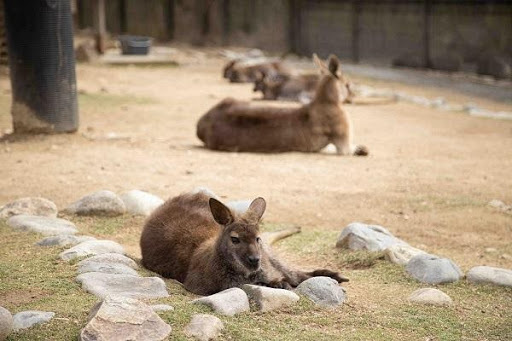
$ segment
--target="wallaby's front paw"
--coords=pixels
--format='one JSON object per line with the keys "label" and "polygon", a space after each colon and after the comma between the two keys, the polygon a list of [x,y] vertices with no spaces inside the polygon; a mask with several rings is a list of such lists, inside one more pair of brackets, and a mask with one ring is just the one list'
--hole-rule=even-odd
{"label": "wallaby's front paw", "polygon": [[268,282],[267,285],[268,287],[282,289],[291,290],[293,289],[291,285],[285,280],[284,279],[282,280],[277,280]]}

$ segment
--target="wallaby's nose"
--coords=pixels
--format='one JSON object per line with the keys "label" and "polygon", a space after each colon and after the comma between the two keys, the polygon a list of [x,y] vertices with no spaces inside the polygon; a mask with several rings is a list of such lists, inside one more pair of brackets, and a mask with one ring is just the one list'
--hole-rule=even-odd
{"label": "wallaby's nose", "polygon": [[248,256],[249,265],[250,264],[254,266],[258,265],[259,261],[260,261],[260,257],[259,256],[255,256],[252,255]]}

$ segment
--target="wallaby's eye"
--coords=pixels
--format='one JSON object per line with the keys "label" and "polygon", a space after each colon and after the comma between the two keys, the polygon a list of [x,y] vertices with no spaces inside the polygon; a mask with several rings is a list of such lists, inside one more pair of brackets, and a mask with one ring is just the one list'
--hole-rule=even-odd
{"label": "wallaby's eye", "polygon": [[240,243],[240,239],[236,237],[233,237],[232,235],[231,240],[233,244],[238,244]]}
{"label": "wallaby's eye", "polygon": [[259,244],[261,242],[261,238],[259,237],[257,237],[256,240]]}

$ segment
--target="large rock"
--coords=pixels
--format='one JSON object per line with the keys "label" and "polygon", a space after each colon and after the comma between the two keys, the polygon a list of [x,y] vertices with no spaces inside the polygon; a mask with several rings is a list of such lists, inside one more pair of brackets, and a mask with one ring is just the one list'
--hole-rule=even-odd
{"label": "large rock", "polygon": [[80,336],[80,341],[97,341],[101,340],[116,341],[132,340],[143,341],[163,340],[167,338],[172,331],[171,327],[167,324],[147,305],[133,298],[121,297],[108,297],[98,304],[91,310],[89,322],[81,331]]}
{"label": "large rock", "polygon": [[296,292],[307,297],[316,304],[325,307],[335,307],[342,304],[346,298],[345,290],[339,285],[337,281],[328,277],[320,276],[318,277],[313,277],[308,279],[297,286]]}
{"label": "large rock", "polygon": [[486,266],[477,266],[470,269],[466,276],[468,281],[474,283],[482,283],[498,285],[503,286],[512,287],[512,270]]}
{"label": "large rock", "polygon": [[89,236],[85,236],[63,235],[57,235],[55,236],[51,236],[43,239],[36,243],[39,246],[72,246],[81,243],[85,241],[96,240],[96,238]]}
{"label": "large rock", "polygon": [[203,304],[209,306],[217,313],[224,315],[230,316],[250,310],[249,301],[246,293],[242,289],[238,288],[230,288],[215,294],[193,300],[192,303],[197,304]]}
{"label": "large rock", "polygon": [[169,305],[163,304],[156,304],[150,306],[153,311],[157,312],[174,311],[174,307]]}
{"label": "large rock", "polygon": [[6,339],[13,329],[13,318],[10,312],[6,309],[0,306],[0,341],[2,341]]}
{"label": "large rock", "polygon": [[184,332],[186,336],[194,338],[201,341],[208,341],[217,338],[224,327],[222,321],[218,318],[212,315],[206,314],[194,314],[190,322],[185,328]]}
{"label": "large rock", "polygon": [[87,262],[79,265],[78,270],[79,274],[92,272],[96,272],[112,274],[123,274],[135,276],[140,276],[135,270],[128,266],[123,264],[106,263],[96,262]]}
{"label": "large rock", "polygon": [[361,223],[352,223],[343,229],[337,240],[336,246],[340,248],[347,248],[353,250],[381,251],[393,245],[406,245],[407,243],[395,237],[385,228],[377,225],[369,225]]}
{"label": "large rock", "polygon": [[25,311],[18,313],[13,316],[13,327],[14,331],[18,331],[24,329],[30,328],[34,325],[48,322],[53,318],[55,314],[54,312],[32,311]]}
{"label": "large rock", "polygon": [[240,215],[244,214],[248,209],[250,205],[252,202],[252,200],[238,200],[234,201],[230,201],[226,203],[227,208],[228,207],[234,212]]}
{"label": "large rock", "polygon": [[385,258],[389,261],[393,263],[401,265],[405,265],[415,256],[421,254],[425,254],[424,251],[413,247],[409,245],[396,244],[387,248],[384,252]]}
{"label": "large rock", "polygon": [[77,282],[81,283],[84,290],[101,298],[115,295],[140,299],[166,297],[168,296],[167,289],[165,283],[161,278],[155,277],[140,277],[129,275],[91,272],[82,274],[76,277]]}
{"label": "large rock", "polygon": [[413,303],[432,305],[443,306],[447,306],[453,303],[452,299],[446,294],[438,289],[432,288],[423,288],[415,291],[409,296],[408,300]]}
{"label": "large rock", "polygon": [[78,257],[84,257],[92,255],[96,255],[106,253],[113,253],[124,254],[124,248],[119,244],[113,241],[107,240],[92,240],[90,241],[86,241],[74,246],[71,248],[60,253],[59,257],[64,260],[71,260]]}
{"label": "large rock", "polygon": [[114,193],[106,190],[102,190],[88,195],[70,205],[65,211],[72,214],[94,216],[115,216],[124,214],[126,210],[124,202]]}
{"label": "large rock", "polygon": [[7,219],[13,216],[22,214],[27,215],[41,216],[52,217],[56,217],[58,212],[57,207],[54,203],[44,198],[38,197],[28,197],[26,198],[22,198],[9,203],[0,208],[0,219]]}
{"label": "large rock", "polygon": [[133,269],[137,269],[139,268],[135,261],[128,257],[124,255],[117,253],[104,253],[96,255],[87,258],[79,262],[79,267],[88,263],[119,264],[125,265]]}
{"label": "large rock", "polygon": [[420,254],[411,259],[406,266],[406,270],[412,277],[421,282],[431,284],[451,283],[459,280],[463,274],[459,267],[449,259],[445,258],[441,258],[437,256],[429,254]]}
{"label": "large rock", "polygon": [[143,191],[137,190],[132,190],[125,193],[121,194],[120,198],[121,198],[125,205],[127,212],[135,215],[139,215],[148,216],[159,206],[164,203],[164,200],[152,194]]}
{"label": "large rock", "polygon": [[75,225],[71,222],[67,220],[58,218],[27,215],[16,215],[7,220],[8,225],[17,230],[34,232],[46,235],[65,235],[74,234],[78,232]]}
{"label": "large rock", "polygon": [[293,292],[288,290],[282,289],[278,289],[254,285],[247,284],[242,286],[242,288],[246,293],[250,299],[254,301],[260,311],[269,311],[292,305],[299,301],[299,296]]}

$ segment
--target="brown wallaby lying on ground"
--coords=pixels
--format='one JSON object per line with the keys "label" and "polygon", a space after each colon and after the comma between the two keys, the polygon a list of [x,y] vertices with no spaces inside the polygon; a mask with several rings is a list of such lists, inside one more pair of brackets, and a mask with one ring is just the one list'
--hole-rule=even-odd
{"label": "brown wallaby lying on ground", "polygon": [[146,221],[141,237],[140,243],[142,255],[142,264],[147,268],[165,277],[175,279],[182,283],[187,290],[200,295],[209,295],[233,287],[239,287],[245,284],[255,284],[278,288],[291,289],[307,279],[316,276],[328,276],[340,282],[349,281],[336,272],[324,269],[306,272],[289,269],[271,255],[270,247],[260,239],[259,222],[266,208],[266,201],[262,198],[255,199],[243,215],[237,215],[219,201],[204,192],[182,194],[169,200],[157,209]]}
{"label": "brown wallaby lying on ground", "polygon": [[226,64],[223,70],[223,77],[229,79],[233,83],[238,83],[253,82],[256,80],[259,73],[263,73],[269,75],[277,73],[285,75],[290,73],[289,68],[281,61],[277,60],[269,61],[263,61],[252,64],[241,63],[239,60],[232,60]]}
{"label": "brown wallaby lying on ground", "polygon": [[280,108],[258,105],[252,105],[248,102],[239,101],[229,98],[223,100],[200,118],[197,125],[197,135],[207,148],[215,150],[246,152],[285,152],[289,151],[318,152],[330,143],[335,144],[337,155],[368,155],[368,149],[364,146],[353,146],[352,141],[352,130],[349,116],[341,106],[339,86],[340,81],[337,74],[339,63],[337,56],[330,55],[328,68],[320,64],[321,69],[324,74],[318,86],[312,102],[297,108]]}
{"label": "brown wallaby lying on ground", "polygon": [[[314,97],[315,91],[322,77],[318,74],[310,74],[290,75],[282,74],[266,75],[261,72],[257,74],[257,79],[254,83],[253,92],[261,91],[265,100],[288,100],[309,103]],[[344,77],[338,74],[340,81],[340,101],[343,103],[351,103],[355,95],[351,88],[351,82]]]}

